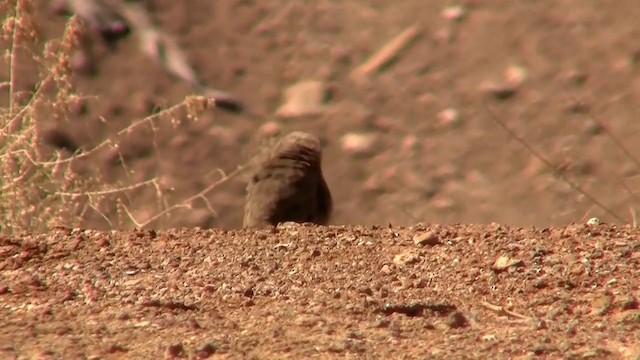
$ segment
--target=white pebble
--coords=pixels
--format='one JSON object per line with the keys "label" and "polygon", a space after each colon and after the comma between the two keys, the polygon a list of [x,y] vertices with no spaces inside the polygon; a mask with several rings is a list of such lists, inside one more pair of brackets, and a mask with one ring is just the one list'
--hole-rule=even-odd
{"label": "white pebble", "polygon": [[372,151],[376,141],[377,137],[375,134],[349,133],[342,136],[341,142],[343,150],[349,153],[354,154],[366,154]]}

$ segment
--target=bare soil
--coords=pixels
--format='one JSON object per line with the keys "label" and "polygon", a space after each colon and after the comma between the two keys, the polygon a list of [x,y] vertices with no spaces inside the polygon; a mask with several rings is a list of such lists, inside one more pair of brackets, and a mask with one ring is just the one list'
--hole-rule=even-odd
{"label": "bare soil", "polygon": [[[610,222],[631,223],[638,201],[619,183],[623,179],[631,190],[640,188],[640,168],[589,118],[596,117],[616,135],[633,155],[640,152],[638,110],[640,95],[640,8],[634,0],[618,1],[603,8],[599,1],[465,1],[465,16],[453,22],[441,16],[449,1],[264,1],[148,0],[151,17],[163,31],[175,37],[204,83],[237,95],[248,108],[240,115],[214,109],[193,122],[183,118],[169,119],[127,134],[119,140],[119,155],[103,154],[92,163],[104,180],[115,187],[158,177],[164,191],[162,200],[153,186],[128,194],[128,208],[140,223],[167,204],[177,203],[205,188],[219,177],[218,169],[229,172],[248,161],[263,143],[261,126],[274,120],[283,133],[298,130],[314,133],[323,140],[325,176],[336,200],[333,224],[380,224],[409,225],[424,221],[445,224],[495,222],[515,226],[563,225],[596,216]],[[89,96],[66,122],[48,124],[67,132],[79,146],[89,149],[155,110],[181,102],[192,91],[141,52],[134,35],[117,41],[113,50],[96,40],[91,46],[93,75],[79,73],[73,77],[81,95]],[[196,226],[232,229],[241,226],[246,176],[238,176],[206,196],[207,202],[198,200],[153,224],[154,228]],[[323,114],[280,121],[274,114],[283,101],[285,89],[302,80],[323,80],[332,92]],[[349,74],[402,31],[417,23],[420,36],[390,64],[364,82],[354,82]],[[611,216],[554,176],[552,171],[494,122],[487,107],[596,199],[612,209],[620,219]],[[526,78],[511,97],[501,99],[483,90],[488,82],[502,83],[507,70],[514,66],[526,69]],[[37,7],[37,22],[42,40],[60,37],[67,17],[53,15],[47,6]],[[371,134],[378,139],[368,154],[353,155],[343,149],[340,139],[349,132]],[[109,230],[112,226],[97,214],[87,221],[86,227]],[[444,121],[437,115],[450,107],[459,113],[459,121]]]}
{"label": "bare soil", "polygon": [[[325,175],[336,205],[331,227],[282,226],[274,230],[240,230],[247,176],[238,176],[201,199],[152,224],[153,230],[113,230],[100,214],[87,217],[83,230],[53,229],[47,234],[24,234],[0,239],[0,358],[217,358],[553,358],[640,359],[640,233],[628,226],[639,203],[620,183],[622,179],[632,190],[640,187],[639,169],[590,118],[601,120],[633,154],[640,153],[638,109],[640,98],[640,8],[635,0],[608,2],[578,0],[556,1],[463,1],[467,14],[459,21],[446,20],[441,14],[451,1],[329,1],[151,0],[150,13],[162,29],[176,38],[205,83],[239,96],[248,109],[239,115],[213,109],[194,121],[179,119],[127,134],[120,143],[118,162],[106,153],[91,164],[108,185],[125,185],[157,177],[169,191],[159,200],[153,187],[128,193],[128,206],[139,221],[205,188],[219,177],[216,168],[229,172],[249,160],[261,145],[264,123],[275,121],[283,133],[296,130],[315,133],[323,142]],[[176,104],[192,91],[143,55],[133,37],[125,37],[112,50],[99,42],[92,44],[94,74],[74,74],[80,93],[89,96],[65,122],[47,124],[63,130],[79,145],[89,149],[157,109]],[[332,93],[320,115],[288,120],[275,119],[286,88],[300,80],[324,80]],[[417,23],[421,34],[396,60],[361,84],[348,75],[397,34]],[[620,221],[568,186],[492,120],[488,107],[503,121],[619,217]],[[54,15],[44,4],[36,8],[36,21],[42,41],[62,36],[66,17]],[[526,68],[526,79],[509,98],[484,91],[486,82],[500,83],[511,66]],[[344,149],[339,139],[349,132],[372,134],[377,140],[369,153],[355,156]],[[39,77],[25,69],[20,86],[31,89]],[[460,113],[459,121],[448,122],[437,115],[450,107]],[[612,225],[583,225],[593,215]]]}
{"label": "bare soil", "polygon": [[561,228],[523,229],[497,225],[473,226],[417,225],[413,227],[309,226],[286,223],[275,228],[262,230],[214,230],[192,229],[99,232],[91,230],[53,229],[49,234],[17,236],[0,240],[0,319],[0,358],[156,358],[160,357],[261,359],[266,358],[448,358],[507,359],[530,358],[605,359],[637,359],[640,355],[640,284],[640,232],[629,227],[577,224]]}

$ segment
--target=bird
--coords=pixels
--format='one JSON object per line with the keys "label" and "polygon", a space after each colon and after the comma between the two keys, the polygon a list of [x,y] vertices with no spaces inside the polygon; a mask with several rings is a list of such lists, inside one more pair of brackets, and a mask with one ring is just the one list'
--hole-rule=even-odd
{"label": "bird", "polygon": [[329,188],[324,178],[321,167],[322,153],[319,139],[315,136],[306,132],[294,131],[281,138],[268,152],[266,157],[257,165],[246,187],[246,194],[243,223],[243,228],[254,227],[270,227],[284,222],[311,223],[319,225],[325,225],[329,222],[332,210],[333,202]]}

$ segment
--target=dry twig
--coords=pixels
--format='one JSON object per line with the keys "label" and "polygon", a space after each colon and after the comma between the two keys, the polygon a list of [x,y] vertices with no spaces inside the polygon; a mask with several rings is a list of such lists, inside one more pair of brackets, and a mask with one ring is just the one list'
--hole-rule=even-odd
{"label": "dry twig", "polygon": [[399,53],[403,50],[420,34],[419,27],[416,25],[412,25],[388,42],[366,61],[355,69],[352,72],[351,76],[356,80],[360,80],[377,71],[398,56]]}

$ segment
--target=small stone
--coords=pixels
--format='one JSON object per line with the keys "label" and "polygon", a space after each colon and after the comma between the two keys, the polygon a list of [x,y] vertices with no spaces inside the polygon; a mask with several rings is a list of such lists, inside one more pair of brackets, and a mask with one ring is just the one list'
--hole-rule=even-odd
{"label": "small stone", "polygon": [[447,321],[447,325],[451,328],[460,328],[464,327],[468,325],[468,321],[464,315],[460,312],[456,311],[452,313],[448,317]]}
{"label": "small stone", "polygon": [[621,301],[620,308],[622,310],[631,310],[638,309],[640,304],[640,303],[633,295],[629,295]]}
{"label": "small stone", "polygon": [[409,251],[402,253],[398,254],[394,257],[393,261],[398,267],[402,267],[413,264],[419,261],[419,256],[415,253],[411,251]]}
{"label": "small stone", "polygon": [[507,84],[513,87],[517,88],[521,86],[527,77],[527,71],[524,67],[520,66],[512,65],[507,68],[505,75],[505,79]]}
{"label": "small stone", "polygon": [[427,245],[437,245],[441,243],[439,238],[437,234],[433,231],[428,231],[426,232],[414,235],[413,238],[414,244],[422,246]]}
{"label": "small stone", "polygon": [[447,127],[456,125],[460,123],[460,117],[459,113],[456,109],[450,108],[449,108],[440,112],[437,116],[439,123],[442,127]]}
{"label": "small stone", "polygon": [[499,257],[498,258],[495,262],[494,261],[493,268],[494,270],[501,271],[514,266],[519,266],[523,264],[523,261],[518,259],[514,259],[504,255]]}
{"label": "small stone", "polygon": [[280,124],[274,121],[270,121],[265,123],[260,127],[258,132],[260,137],[264,138],[268,138],[276,136],[281,133],[281,128]]}
{"label": "small stone", "polygon": [[514,96],[527,78],[527,72],[525,68],[521,66],[512,65],[507,68],[505,72],[505,78],[502,83],[498,83],[490,81],[483,82],[480,86],[480,90],[493,95],[496,99],[505,100]]}
{"label": "small stone", "polygon": [[252,287],[249,287],[243,292],[243,296],[250,298],[252,298],[254,295],[254,291]]}
{"label": "small stone", "polygon": [[380,271],[384,274],[390,274],[392,271],[390,267],[391,266],[384,264],[386,265],[383,265]]}
{"label": "small stone", "polygon": [[484,82],[480,85],[480,91],[491,95],[495,98],[500,100],[504,100],[508,99],[512,97],[516,94],[518,89],[510,85],[506,84],[500,84],[493,82],[488,81]]}
{"label": "small stone", "polygon": [[443,10],[441,14],[443,18],[449,21],[459,21],[463,19],[466,13],[465,9],[461,6],[448,6]]}
{"label": "small stone", "polygon": [[359,155],[370,154],[374,147],[377,138],[375,134],[348,133],[343,136],[341,140],[342,147],[344,151],[355,155]]}
{"label": "small stone", "polygon": [[592,226],[597,226],[601,224],[601,222],[598,218],[594,217],[592,218],[591,218],[587,221],[587,225]]}
{"label": "small stone", "polygon": [[181,343],[170,345],[167,348],[165,353],[167,358],[171,359],[172,358],[182,357],[186,357],[185,349]]}
{"label": "small stone", "polygon": [[605,294],[601,294],[594,296],[591,304],[592,310],[592,314],[600,316],[606,315],[610,311],[612,307],[612,296],[606,293]]}
{"label": "small stone", "polygon": [[318,115],[324,111],[324,102],[327,94],[327,90],[326,86],[323,82],[314,80],[309,80],[297,83],[287,89],[284,96],[284,103],[276,110],[276,116],[283,118],[293,118],[311,115]]}
{"label": "small stone", "polygon": [[216,348],[214,344],[210,343],[204,343],[199,349],[198,347],[197,353],[196,355],[198,359],[205,359],[210,357],[216,352]]}

